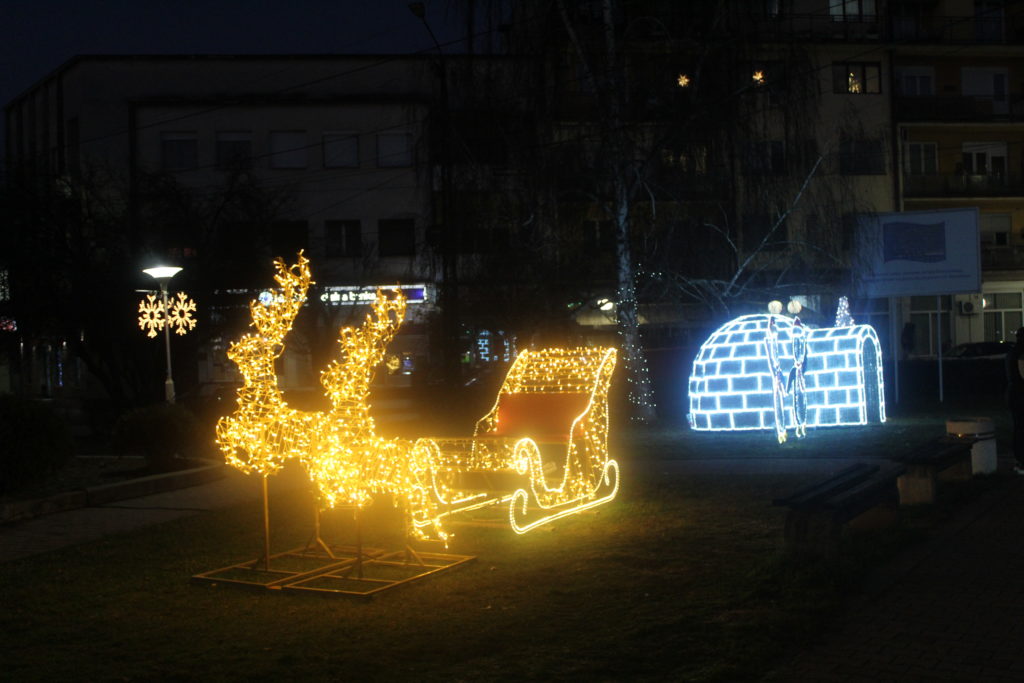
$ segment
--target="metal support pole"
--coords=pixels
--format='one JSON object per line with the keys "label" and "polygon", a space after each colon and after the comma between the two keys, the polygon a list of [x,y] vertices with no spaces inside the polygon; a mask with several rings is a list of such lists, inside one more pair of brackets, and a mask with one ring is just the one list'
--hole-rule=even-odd
{"label": "metal support pole", "polygon": [[942,322],[941,299],[941,295],[936,295],[937,312],[936,317],[937,350],[938,368],[939,402],[942,403],[944,399],[942,356]]}
{"label": "metal support pole", "polygon": [[167,287],[166,283],[161,283],[164,317],[164,328],[166,359],[165,401],[169,403],[175,403],[175,392],[172,374],[169,330],[170,326],[168,316],[169,311],[167,293]]}
{"label": "metal support pole", "polygon": [[262,481],[263,507],[264,535],[264,541],[263,564],[264,571],[269,571],[270,547],[270,539],[268,491],[268,477],[263,474]]}

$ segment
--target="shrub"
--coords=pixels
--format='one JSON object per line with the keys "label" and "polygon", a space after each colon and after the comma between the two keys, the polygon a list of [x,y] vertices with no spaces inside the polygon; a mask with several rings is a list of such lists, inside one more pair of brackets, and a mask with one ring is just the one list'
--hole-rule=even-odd
{"label": "shrub", "polygon": [[193,414],[185,408],[176,404],[163,403],[135,409],[124,414],[117,420],[113,428],[112,445],[115,451],[121,454],[135,454],[145,456],[151,470],[161,472],[175,469],[176,460],[193,456],[199,448],[200,440],[199,423]]}
{"label": "shrub", "polygon": [[74,455],[75,449],[74,441],[69,426],[45,403],[3,394],[0,399],[0,491],[5,493],[17,490],[22,487],[37,482],[58,469]]}

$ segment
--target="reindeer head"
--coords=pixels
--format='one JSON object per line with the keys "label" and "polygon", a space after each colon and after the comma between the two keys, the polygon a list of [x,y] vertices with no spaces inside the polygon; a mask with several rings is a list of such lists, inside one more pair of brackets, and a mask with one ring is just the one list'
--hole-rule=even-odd
{"label": "reindeer head", "polygon": [[406,301],[400,290],[396,286],[393,298],[389,298],[385,292],[379,289],[371,311],[360,328],[345,327],[340,330],[340,359],[333,361],[321,375],[321,381],[334,407],[346,403],[365,401],[375,369],[384,358],[386,349],[404,318]]}

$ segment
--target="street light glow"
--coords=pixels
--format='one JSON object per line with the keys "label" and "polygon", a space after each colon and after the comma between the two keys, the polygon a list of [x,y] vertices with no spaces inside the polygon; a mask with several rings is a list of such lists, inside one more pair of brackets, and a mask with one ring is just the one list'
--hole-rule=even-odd
{"label": "street light glow", "polygon": [[145,269],[142,271],[159,281],[162,280],[168,280],[182,270],[182,267],[168,266],[158,266]]}

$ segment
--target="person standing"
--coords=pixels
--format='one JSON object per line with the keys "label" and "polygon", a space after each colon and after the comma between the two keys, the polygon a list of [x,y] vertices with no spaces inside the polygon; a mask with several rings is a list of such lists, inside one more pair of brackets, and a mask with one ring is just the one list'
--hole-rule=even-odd
{"label": "person standing", "polygon": [[1024,475],[1024,326],[1016,331],[1016,343],[1013,349],[1006,353],[1007,400],[1012,422],[1012,444],[1015,460],[1014,471],[1018,474]]}

